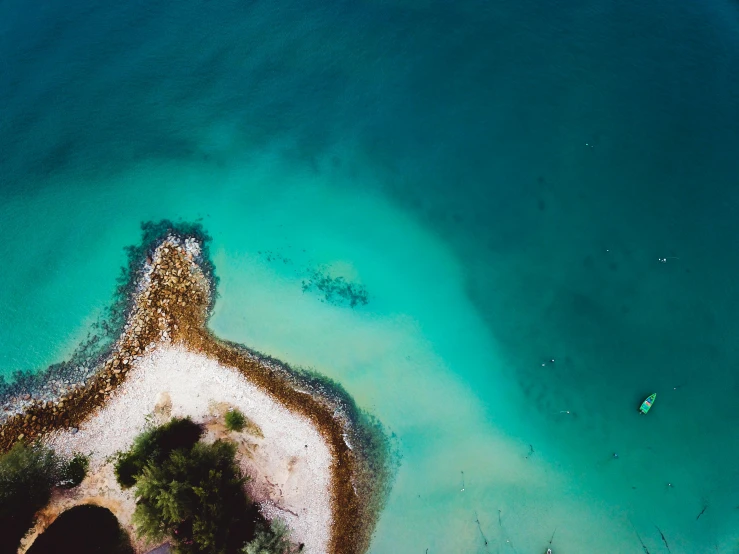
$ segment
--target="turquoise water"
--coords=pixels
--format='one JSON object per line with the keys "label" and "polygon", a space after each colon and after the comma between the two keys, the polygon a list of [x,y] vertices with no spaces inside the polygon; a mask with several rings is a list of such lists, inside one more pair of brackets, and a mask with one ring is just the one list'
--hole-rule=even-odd
{"label": "turquoise water", "polygon": [[[674,553],[737,552],[739,535],[737,319],[736,306],[739,120],[739,8],[729,1],[658,3],[512,2],[208,2],[100,4],[52,1],[32,9],[18,0],[0,3],[0,260],[0,373],[43,367],[68,356],[111,300],[126,246],[138,242],[140,222],[165,218],[201,221],[209,233],[221,289],[211,326],[215,332],[299,366],[312,367],[336,379],[397,436],[403,462],[371,549],[372,553],[543,552],[554,533],[554,552],[643,552],[637,533],[651,553],[667,552],[657,526]],[[350,283],[367,293],[367,303],[354,306],[309,285],[318,276]],[[656,390],[658,399],[647,418],[635,413],[640,400]]]}

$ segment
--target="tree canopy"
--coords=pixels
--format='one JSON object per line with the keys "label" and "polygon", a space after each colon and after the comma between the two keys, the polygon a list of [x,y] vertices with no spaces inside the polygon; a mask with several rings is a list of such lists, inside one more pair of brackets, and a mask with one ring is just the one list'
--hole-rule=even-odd
{"label": "tree canopy", "polygon": [[199,441],[203,429],[188,418],[181,419],[175,418],[166,424],[146,431],[136,438],[130,450],[119,455],[115,467],[117,479],[123,488],[134,486],[137,503],[133,520],[139,535],[154,542],[169,541],[177,554],[285,554],[291,551],[287,527],[280,526],[271,527],[245,492],[246,477],[242,474],[236,462],[236,444],[219,440],[210,445]]}
{"label": "tree canopy", "polygon": [[83,480],[87,469],[87,458],[78,454],[69,463],[60,458],[50,449],[38,443],[27,445],[22,442],[17,442],[10,451],[0,457],[0,554],[11,553],[15,554],[22,539],[34,523],[36,513],[48,503],[53,486],[62,486],[68,488],[76,486]]}
{"label": "tree canopy", "polygon": [[149,463],[135,481],[138,501],[134,515],[134,521],[140,534],[155,540],[170,539],[177,552],[183,554],[224,554],[235,551],[235,546],[243,544],[242,530],[249,503],[244,490],[244,480],[234,462],[235,446],[229,443],[218,441],[211,445],[197,443],[190,450],[180,449],[171,452],[169,458],[160,463]]}
{"label": "tree canopy", "polygon": [[136,482],[137,477],[142,473],[148,463],[160,464],[168,459],[171,453],[176,450],[189,450],[200,438],[203,432],[200,426],[196,424],[189,418],[174,418],[167,423],[144,432],[137,437],[132,448],[119,456],[114,467],[117,481],[123,489],[132,487]]}
{"label": "tree canopy", "polygon": [[[289,539],[289,531],[285,524],[279,521],[275,521],[268,527],[261,524],[257,529],[254,538],[245,545],[240,552],[240,554],[290,554],[293,550],[293,546]],[[302,544],[298,549],[298,551],[302,550]]]}

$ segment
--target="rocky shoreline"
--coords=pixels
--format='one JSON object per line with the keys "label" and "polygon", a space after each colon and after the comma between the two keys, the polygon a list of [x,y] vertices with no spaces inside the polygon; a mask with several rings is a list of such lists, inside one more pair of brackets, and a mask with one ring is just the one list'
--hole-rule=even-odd
{"label": "rocky shoreline", "polygon": [[241,346],[220,341],[209,332],[205,326],[214,302],[215,276],[204,268],[209,262],[203,251],[203,240],[199,235],[169,229],[167,233],[150,241],[145,250],[145,259],[139,269],[131,272],[125,324],[120,335],[104,358],[94,367],[77,366],[69,375],[47,381],[36,391],[12,398],[0,409],[0,452],[6,451],[17,441],[41,438],[52,431],[67,429],[72,431],[91,415],[103,407],[137,361],[162,345],[179,345],[212,358],[225,366],[237,369],[254,385],[271,396],[287,409],[310,420],[327,443],[333,459],[331,470],[331,507],[333,526],[327,552],[351,554],[365,552],[388,488],[391,474],[386,439],[370,419],[361,421],[360,413],[346,393],[337,386],[319,377],[294,371],[277,361],[263,357]]}

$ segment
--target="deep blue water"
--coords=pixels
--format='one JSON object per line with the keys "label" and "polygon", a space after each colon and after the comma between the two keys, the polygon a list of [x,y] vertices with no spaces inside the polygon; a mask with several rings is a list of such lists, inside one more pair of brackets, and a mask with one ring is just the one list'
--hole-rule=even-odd
{"label": "deep blue water", "polygon": [[[401,437],[405,461],[373,547],[379,553],[401,547],[441,552],[538,551],[554,527],[565,552],[640,551],[635,528],[654,553],[663,547],[653,525],[665,530],[675,552],[735,552],[739,530],[737,465],[739,291],[735,285],[739,259],[739,5],[732,1],[676,2],[289,2],[206,1],[101,3],[48,1],[42,5],[0,1],[0,260],[0,373],[41,367],[65,357],[110,301],[125,245],[137,242],[140,221],[165,217],[201,220],[212,235],[222,289],[212,327],[221,334],[332,375]],[[371,299],[365,308],[326,307],[294,285],[317,267],[365,283]],[[651,391],[659,394],[653,413],[639,419],[635,408]],[[394,394],[384,387],[395,372],[409,376]],[[472,482],[460,501],[456,484],[462,470]],[[291,261],[278,265],[260,253],[270,250]],[[446,400],[449,411],[431,416],[432,407]],[[417,394],[405,412],[396,404]],[[499,509],[511,517],[498,525]]]}

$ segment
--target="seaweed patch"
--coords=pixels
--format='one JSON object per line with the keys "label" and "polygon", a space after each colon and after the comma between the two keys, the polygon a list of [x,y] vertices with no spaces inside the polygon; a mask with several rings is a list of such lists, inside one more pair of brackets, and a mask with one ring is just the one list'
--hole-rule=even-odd
{"label": "seaweed patch", "polygon": [[366,288],[362,285],[350,282],[341,276],[333,277],[320,270],[313,270],[308,278],[302,281],[302,288],[303,292],[316,291],[323,295],[323,301],[336,306],[348,306],[352,308],[367,305],[368,301],[368,294]]}

